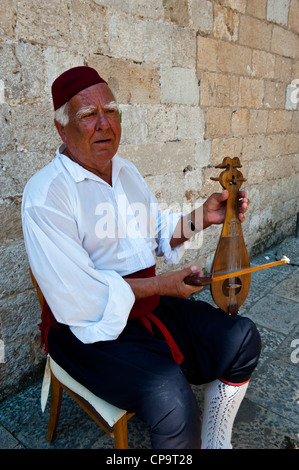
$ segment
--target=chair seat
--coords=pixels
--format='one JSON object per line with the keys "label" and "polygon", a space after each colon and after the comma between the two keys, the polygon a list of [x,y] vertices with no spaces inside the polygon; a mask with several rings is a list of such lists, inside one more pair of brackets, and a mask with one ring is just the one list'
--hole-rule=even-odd
{"label": "chair seat", "polygon": [[126,410],[121,409],[109,403],[95,395],[85,387],[75,380],[48,355],[45,371],[41,395],[41,402],[42,410],[44,411],[48,397],[51,379],[51,371],[58,380],[69,389],[87,401],[102,417],[111,427],[123,416],[126,414]]}

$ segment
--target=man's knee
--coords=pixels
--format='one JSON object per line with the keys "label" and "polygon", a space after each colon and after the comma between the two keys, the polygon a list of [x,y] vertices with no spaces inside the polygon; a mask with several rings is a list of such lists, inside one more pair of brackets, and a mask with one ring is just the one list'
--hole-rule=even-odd
{"label": "man's knee", "polygon": [[176,448],[200,448],[200,411],[195,397],[189,384],[179,369],[177,368],[175,373],[165,380],[161,382],[160,386],[155,389],[149,398],[147,405],[147,421],[150,426],[151,431],[152,447],[157,449]]}
{"label": "man's knee", "polygon": [[234,331],[234,339],[236,351],[235,359],[229,372],[232,382],[237,383],[244,382],[249,380],[258,362],[261,350],[261,338],[256,326],[249,318],[243,317],[238,317],[238,321],[236,323]]}

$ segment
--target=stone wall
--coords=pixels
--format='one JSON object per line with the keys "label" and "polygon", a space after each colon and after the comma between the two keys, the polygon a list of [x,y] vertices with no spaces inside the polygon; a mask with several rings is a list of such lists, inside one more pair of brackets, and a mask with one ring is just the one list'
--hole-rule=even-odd
{"label": "stone wall", "polygon": [[[220,189],[220,185],[209,178],[218,174],[213,167],[226,156],[240,156],[251,204],[243,228],[247,245],[252,254],[294,232],[298,197],[298,174],[299,112],[297,108],[299,76],[299,0],[2,0],[0,7],[0,81],[1,227],[0,231],[1,273],[0,305],[1,311],[0,350],[1,396],[5,397],[31,381],[40,370],[44,355],[39,350],[38,324],[40,309],[28,273],[28,264],[23,244],[20,211],[23,187],[30,176],[52,159],[59,140],[54,129],[49,86],[59,73],[72,66],[87,64],[98,69],[116,93],[123,112],[123,131],[120,155],[135,163],[160,201],[166,205],[184,207],[196,201],[202,201],[212,192]],[[198,258],[201,266],[208,264],[215,249],[220,227],[210,229],[191,246],[184,260],[188,262]],[[196,250],[203,242],[204,249]]]}

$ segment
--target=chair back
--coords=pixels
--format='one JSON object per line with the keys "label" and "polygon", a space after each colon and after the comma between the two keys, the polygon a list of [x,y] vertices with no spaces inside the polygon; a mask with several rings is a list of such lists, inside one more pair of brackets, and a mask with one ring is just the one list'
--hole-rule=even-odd
{"label": "chair back", "polygon": [[44,297],[40,288],[31,270],[31,268],[29,268],[30,275],[32,282],[33,285],[36,290],[38,297],[39,302],[40,304],[41,310],[43,309],[44,299]]}

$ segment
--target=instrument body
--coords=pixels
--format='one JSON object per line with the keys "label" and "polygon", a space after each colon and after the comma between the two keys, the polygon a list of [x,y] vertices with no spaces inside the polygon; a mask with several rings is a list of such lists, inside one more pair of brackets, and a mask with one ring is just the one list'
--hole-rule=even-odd
{"label": "instrument body", "polygon": [[[238,170],[241,166],[239,158],[232,158],[226,157],[221,164],[215,167],[223,169],[218,178],[210,178],[220,182],[221,186],[229,191],[229,196],[227,201],[225,218],[221,233],[212,264],[211,273],[217,275],[217,273],[225,272],[238,271],[250,267],[250,261],[244,239],[241,222],[239,218],[239,191],[242,184],[245,180],[241,172]],[[240,307],[245,301],[249,291],[251,282],[251,273],[247,273],[217,282],[210,285],[211,294],[216,305],[229,315],[236,315]]]}
{"label": "instrument body", "polygon": [[226,204],[226,212],[221,234],[214,256],[211,271],[208,275],[201,277],[193,275],[187,276],[184,280],[185,284],[200,286],[209,286],[213,299],[217,306],[230,316],[237,315],[240,307],[246,299],[249,292],[251,281],[251,273],[283,264],[289,264],[291,260],[284,256],[281,260],[258,266],[250,267],[250,261],[245,243],[240,219],[239,218],[239,191],[242,184],[247,179],[244,179],[242,173],[237,169],[241,167],[239,157],[232,158],[226,157],[221,164],[215,167],[224,169],[218,178],[210,178],[215,181],[219,181],[223,188],[228,190],[229,194]]}

